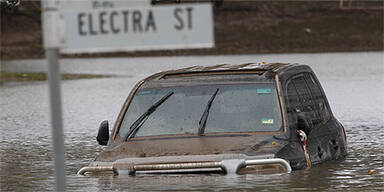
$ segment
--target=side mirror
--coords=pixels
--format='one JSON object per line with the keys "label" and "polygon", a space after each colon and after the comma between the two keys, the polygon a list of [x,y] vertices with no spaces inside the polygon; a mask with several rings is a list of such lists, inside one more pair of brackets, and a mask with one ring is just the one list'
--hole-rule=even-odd
{"label": "side mirror", "polygon": [[108,120],[104,120],[103,123],[102,121],[99,127],[98,134],[96,138],[99,144],[102,145],[107,145],[109,138],[109,124]]}

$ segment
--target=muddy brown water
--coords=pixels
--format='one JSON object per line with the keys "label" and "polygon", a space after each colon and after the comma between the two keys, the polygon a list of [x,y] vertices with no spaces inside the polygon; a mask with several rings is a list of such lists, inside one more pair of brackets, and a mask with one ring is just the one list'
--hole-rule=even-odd
{"label": "muddy brown water", "polygon": [[[64,72],[118,74],[114,78],[62,81],[67,178],[67,191],[215,191],[251,191],[255,190],[308,191],[382,191],[384,187],[384,74],[383,52],[356,53],[255,55],[176,57],[88,59],[68,59],[62,61],[62,68]],[[76,172],[95,158],[103,149],[95,140],[99,123],[106,118],[113,124],[127,94],[138,80],[154,72],[196,64],[207,65],[221,63],[242,63],[255,61],[277,61],[309,64],[313,68],[324,88],[334,114],[345,126],[348,139],[348,155],[345,159],[324,163],[307,170],[295,171],[289,174],[257,175],[192,175],[151,175],[134,177],[121,175],[77,176]],[[48,90],[46,82],[30,82],[28,83],[6,83],[0,87],[0,181],[1,191],[55,191],[55,184],[51,135],[49,121]],[[11,71],[39,71],[45,68],[42,59],[4,62],[5,69]]]}

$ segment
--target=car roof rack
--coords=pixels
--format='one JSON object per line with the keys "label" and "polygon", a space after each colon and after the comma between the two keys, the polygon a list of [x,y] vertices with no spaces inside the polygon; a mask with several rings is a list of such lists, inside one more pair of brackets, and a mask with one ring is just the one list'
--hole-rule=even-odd
{"label": "car roof rack", "polygon": [[270,64],[262,63],[246,63],[244,64],[233,65],[227,64],[222,64],[203,67],[205,66],[194,66],[175,70],[167,71],[163,72],[163,74],[160,78],[160,79],[164,79],[173,77],[181,75],[194,75],[199,74],[203,75],[222,74],[235,73],[239,72],[241,73],[248,72],[257,73],[261,75],[268,71],[270,71],[274,72],[279,68],[283,66],[287,66],[289,64],[281,63],[268,63]]}

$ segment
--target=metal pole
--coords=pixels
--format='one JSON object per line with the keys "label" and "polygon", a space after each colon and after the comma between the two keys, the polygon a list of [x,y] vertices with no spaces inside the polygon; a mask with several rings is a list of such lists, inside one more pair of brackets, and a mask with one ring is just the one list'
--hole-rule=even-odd
{"label": "metal pole", "polygon": [[52,135],[54,152],[54,156],[56,177],[56,191],[64,191],[66,183],[65,158],[64,141],[63,134],[62,119],[61,98],[60,75],[59,70],[58,53],[58,49],[52,48],[50,49],[46,49],[46,55],[48,67],[49,92],[50,96],[51,121],[52,129]]}
{"label": "metal pole", "polygon": [[59,49],[61,45],[59,22],[59,13],[58,8],[59,0],[43,0],[42,3],[43,36],[43,40],[47,62],[48,68],[49,93],[50,99],[50,108],[52,132],[52,140],[54,152],[54,158],[56,178],[56,191],[65,191],[66,179],[65,156],[62,120],[61,97],[60,77],[59,66]]}

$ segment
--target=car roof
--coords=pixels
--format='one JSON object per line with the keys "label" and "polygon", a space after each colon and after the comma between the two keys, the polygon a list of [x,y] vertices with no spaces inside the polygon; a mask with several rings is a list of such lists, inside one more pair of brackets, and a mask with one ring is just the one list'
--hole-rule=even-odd
{"label": "car roof", "polygon": [[171,70],[163,72],[163,77],[175,76],[177,75],[188,74],[209,73],[229,72],[246,71],[251,71],[264,73],[268,71],[275,71],[281,68],[293,65],[295,65],[296,64],[278,63],[246,63],[244,64],[221,64],[210,66],[194,66],[175,70]]}
{"label": "car roof", "polygon": [[210,66],[195,66],[173,70],[165,71],[155,74],[143,80],[141,88],[152,88],[159,87],[180,85],[205,84],[215,84],[224,82],[227,83],[256,82],[269,82],[273,80],[275,74],[279,72],[294,66],[299,66],[298,64],[278,63],[246,63],[244,64],[222,64]]}

